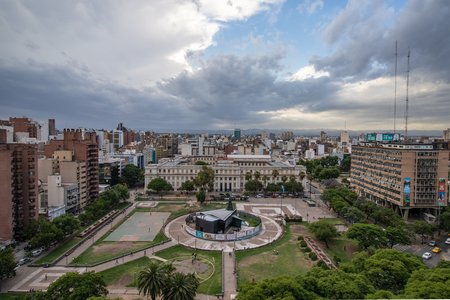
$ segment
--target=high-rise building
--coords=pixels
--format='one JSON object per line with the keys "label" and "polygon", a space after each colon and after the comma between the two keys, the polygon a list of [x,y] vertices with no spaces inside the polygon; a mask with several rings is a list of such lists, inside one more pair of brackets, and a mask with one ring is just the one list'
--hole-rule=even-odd
{"label": "high-rise building", "polygon": [[234,130],[234,138],[236,141],[240,141],[241,139],[241,129],[237,128],[235,129]]}
{"label": "high-rise building", "polygon": [[281,132],[281,138],[283,141],[287,141],[293,139],[294,137],[294,135],[292,131],[283,131],[285,132]]}
{"label": "high-rise building", "polygon": [[39,210],[38,196],[37,163],[37,146],[26,144],[5,144],[0,144],[0,239],[10,240],[14,238],[20,240],[24,239],[24,229],[33,219],[37,219]]}
{"label": "high-rise building", "polygon": [[340,140],[342,144],[349,144],[350,139],[349,138],[349,134],[347,130],[345,130],[341,132],[340,136]]}
{"label": "high-rise building", "polygon": [[57,134],[56,129],[55,123],[55,119],[48,119],[48,131],[50,136],[55,136]]}
{"label": "high-rise building", "polygon": [[[49,144],[44,147],[45,156],[49,158],[54,158],[55,151],[60,151],[65,150],[72,151],[73,155],[72,161],[79,163],[81,162],[85,164],[86,172],[86,202],[91,202],[97,198],[99,193],[99,183],[98,146],[95,132],[86,132],[80,129],[75,130],[71,129],[64,129],[64,140],[53,140],[49,142]],[[80,202],[83,202],[83,196],[80,194]],[[82,188],[80,188],[80,193],[82,193]]]}
{"label": "high-rise building", "polygon": [[355,191],[381,205],[390,206],[400,211],[406,219],[411,209],[418,213],[435,213],[438,208],[448,206],[448,161],[449,155],[448,144],[441,143],[425,144],[362,142],[352,148],[351,179],[351,184]]}
{"label": "high-rise building", "polygon": [[20,133],[28,133],[28,137],[31,138],[37,138],[38,126],[37,122],[36,122],[29,118],[10,118],[10,122],[13,128],[14,128],[14,132],[15,134]]}
{"label": "high-rise building", "polygon": [[322,131],[320,133],[320,140],[321,142],[325,142],[327,138],[326,132]]}
{"label": "high-rise building", "polygon": [[447,129],[443,131],[443,139],[446,141],[450,141],[450,128],[447,128]]}

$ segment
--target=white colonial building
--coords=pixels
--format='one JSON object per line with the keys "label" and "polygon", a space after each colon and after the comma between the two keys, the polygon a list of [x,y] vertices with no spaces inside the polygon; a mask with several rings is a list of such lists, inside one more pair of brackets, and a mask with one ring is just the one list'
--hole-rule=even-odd
{"label": "white colonial building", "polygon": [[[195,162],[200,160],[206,162],[215,171],[214,186],[214,191],[229,191],[236,192],[243,191],[246,181],[246,174],[250,172],[253,176],[258,171],[260,175],[259,180],[265,184],[273,182],[281,182],[284,175],[288,181],[291,176],[295,176],[296,180],[299,181],[301,172],[306,172],[306,167],[299,165],[292,165],[288,162],[278,161],[274,160],[270,155],[227,155],[229,156],[219,158],[211,156],[205,156],[199,157],[195,156],[179,157],[172,159],[163,159],[157,164],[149,165],[145,167],[145,187],[152,180],[158,177],[163,178],[172,185],[175,191],[180,189],[182,183],[188,180],[193,180],[202,169],[202,165],[196,165]],[[274,169],[278,172],[277,178],[274,178]]]}

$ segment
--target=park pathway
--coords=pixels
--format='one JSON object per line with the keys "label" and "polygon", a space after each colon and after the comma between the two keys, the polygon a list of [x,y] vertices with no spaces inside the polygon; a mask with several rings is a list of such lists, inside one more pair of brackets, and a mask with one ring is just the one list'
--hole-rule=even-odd
{"label": "park pathway", "polygon": [[230,300],[235,298],[237,291],[237,287],[236,268],[236,264],[235,266],[236,261],[235,252],[229,249],[222,251],[222,267],[223,265],[222,274],[222,287],[224,295],[223,300]]}

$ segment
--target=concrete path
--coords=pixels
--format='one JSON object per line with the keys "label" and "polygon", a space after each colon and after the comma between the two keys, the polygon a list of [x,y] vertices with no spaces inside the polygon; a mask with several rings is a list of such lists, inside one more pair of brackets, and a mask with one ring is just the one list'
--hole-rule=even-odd
{"label": "concrete path", "polygon": [[222,287],[224,294],[224,300],[234,299],[237,293],[237,284],[236,271],[235,251],[227,250],[222,252],[222,263],[223,267],[222,272]]}

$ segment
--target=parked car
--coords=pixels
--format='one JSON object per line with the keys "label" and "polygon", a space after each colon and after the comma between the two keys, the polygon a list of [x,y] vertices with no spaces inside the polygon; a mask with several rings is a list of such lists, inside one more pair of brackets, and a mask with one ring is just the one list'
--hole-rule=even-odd
{"label": "parked car", "polygon": [[450,238],[447,238],[445,242],[445,244],[450,245]]}
{"label": "parked car", "polygon": [[433,253],[440,253],[442,251],[440,247],[434,247],[432,250]]}
{"label": "parked car", "polygon": [[422,256],[422,258],[427,260],[431,258],[432,256],[433,255],[429,252],[425,252]]}
{"label": "parked car", "polygon": [[18,265],[20,266],[25,264],[31,261],[32,260],[28,257],[24,257],[22,258],[18,261]]}
{"label": "parked car", "polygon": [[38,256],[42,253],[44,249],[42,248],[38,248],[40,249],[36,249],[31,252],[32,256],[34,257]]}
{"label": "parked car", "polygon": [[437,242],[435,241],[431,241],[427,244],[430,246],[435,247],[437,246]]}

